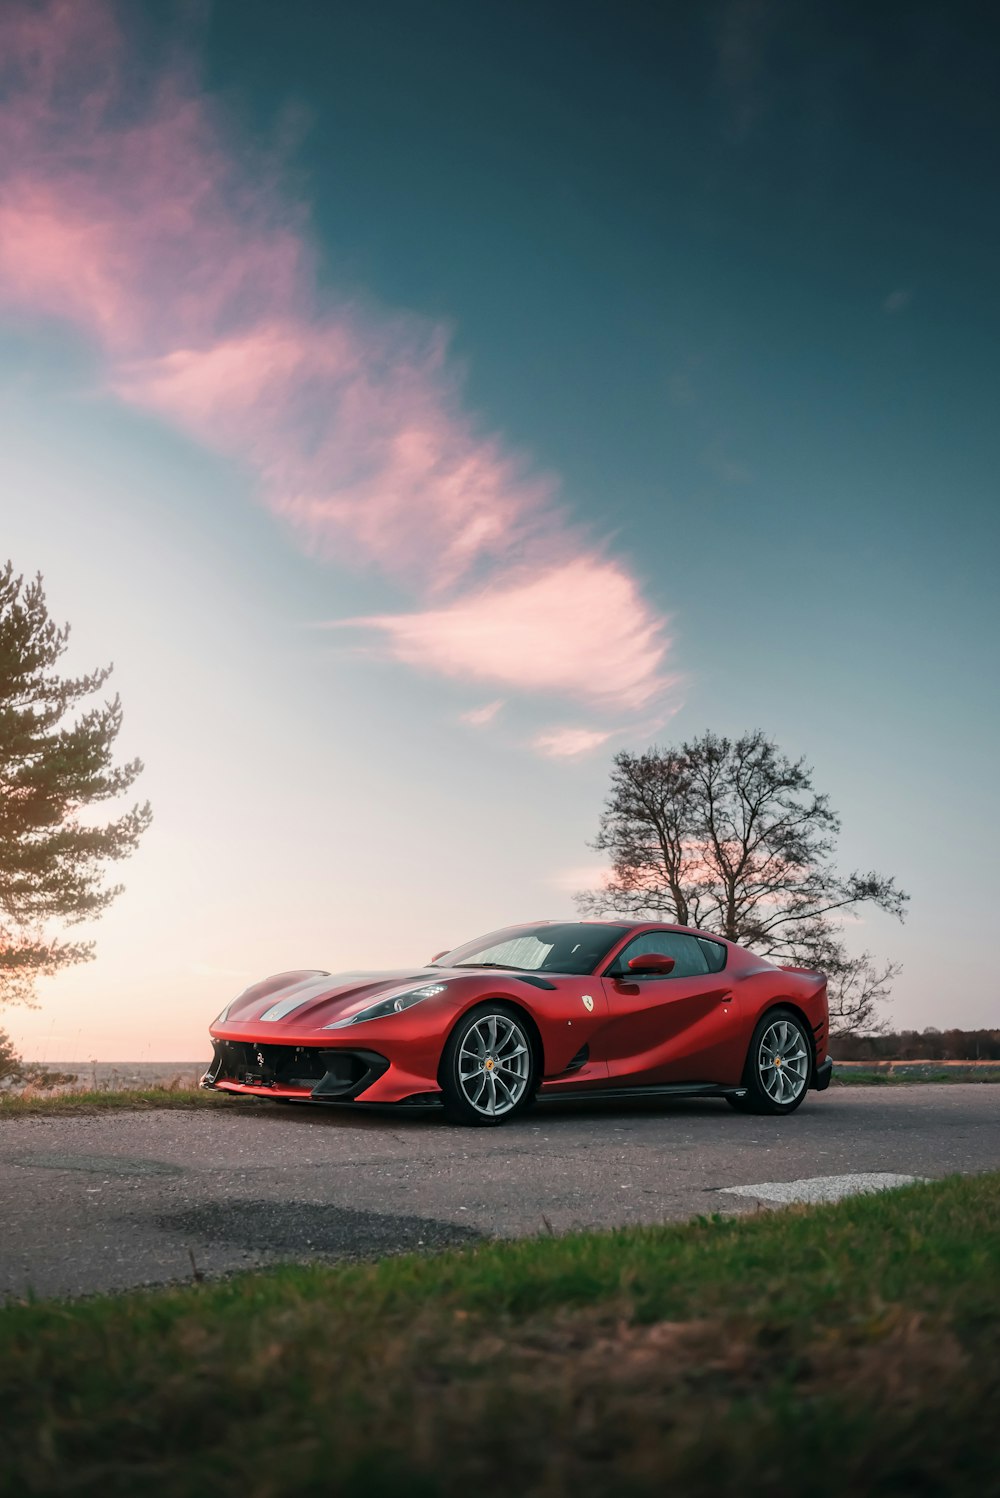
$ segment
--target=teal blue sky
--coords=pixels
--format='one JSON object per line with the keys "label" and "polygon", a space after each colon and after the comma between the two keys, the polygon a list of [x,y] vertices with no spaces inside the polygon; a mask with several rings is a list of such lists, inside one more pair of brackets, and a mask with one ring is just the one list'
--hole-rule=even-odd
{"label": "teal blue sky", "polygon": [[[157,819],[120,904],[98,929],[98,962],[52,982],[39,1012],[10,1026],[29,1048],[109,1057],[197,1053],[204,1022],[258,966],[396,966],[507,920],[566,913],[580,881],[600,875],[592,839],[615,748],[760,726],[809,762],[843,816],[842,864],[892,872],[913,895],[907,925],[867,918],[856,942],[904,963],[891,1016],[896,1024],[996,1024],[1000,1000],[986,946],[997,893],[998,376],[997,20],[990,7],[729,0],[703,5],[510,4],[216,0],[212,7],[88,5],[102,47],[113,29],[125,83],[85,137],[84,158],[53,167],[52,101],[39,113],[36,176],[4,173],[16,205],[34,180],[125,233],[121,260],[18,208],[0,312],[0,551],[47,578],[54,612],[72,619],[80,658],[115,658],[130,750],[143,754]],[[327,368],[298,350],[350,323],[364,359],[393,366],[379,401],[423,412],[446,448],[466,421],[525,465],[483,503],[503,534],[460,575],[433,569],[464,502],[421,523],[419,577],[407,574],[407,538],[372,541],[363,515],[381,515],[380,414],[363,429],[367,479],[347,528],[293,513],[277,479],[293,446],[296,495],[359,437],[357,423],[325,429]],[[453,657],[464,614],[431,641],[389,622],[463,605],[530,575],[536,546],[539,566],[597,557],[558,586],[617,631],[630,603],[672,643],[653,673],[636,638],[620,636],[636,691],[607,702],[564,652],[544,681],[518,680],[518,645],[505,675]],[[211,163],[228,218],[203,205],[186,230],[199,277],[187,301],[171,300],[188,267],[161,255],[153,200],[113,162],[149,88],[173,74],[212,126],[183,137],[170,110],[155,114],[156,140]],[[295,325],[297,374],[288,377],[281,345],[164,387],[178,350],[225,347],[255,325],[255,296],[268,327]],[[266,261],[214,322],[202,309],[241,224]],[[399,374],[409,330],[449,339],[444,364],[416,355],[418,395]],[[273,385],[234,415],[223,389],[257,357]],[[278,290],[291,262],[283,234],[307,248],[309,289]],[[164,1018],[135,1017],[139,964],[147,993],[171,998]],[[25,63],[11,96],[19,108],[41,85]],[[571,730],[595,736],[589,749],[543,742]],[[478,727],[461,718],[496,701],[504,706]],[[538,497],[531,475],[554,475],[555,498]],[[362,618],[374,633],[317,625]],[[163,169],[161,207],[179,173]]]}
{"label": "teal blue sky", "polygon": [[208,51],[212,80],[252,117],[300,106],[306,132],[296,160],[306,175],[331,274],[453,323],[472,403],[563,475],[577,509],[618,536],[674,616],[686,686],[686,715],[735,727],[760,715],[794,738],[797,706],[809,701],[811,754],[848,730],[880,755],[879,780],[919,759],[941,763],[944,734],[968,725],[954,753],[986,752],[998,725],[995,694],[983,688],[997,669],[998,381],[1000,199],[991,186],[1000,143],[996,87],[998,24],[989,6],[747,3],[708,5],[340,4],[330,7],[216,6]]}

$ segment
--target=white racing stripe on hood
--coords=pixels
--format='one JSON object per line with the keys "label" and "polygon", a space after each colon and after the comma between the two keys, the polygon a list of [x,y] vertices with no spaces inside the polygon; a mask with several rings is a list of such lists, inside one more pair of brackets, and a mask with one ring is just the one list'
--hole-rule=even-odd
{"label": "white racing stripe on hood", "polygon": [[279,1021],[294,1010],[311,1001],[316,995],[311,992],[303,996],[285,999],[273,1005],[258,1017],[262,1021]]}
{"label": "white racing stripe on hood", "polygon": [[274,1003],[258,1017],[258,1021],[278,1022],[299,1008],[325,995],[330,989],[343,988],[349,985],[358,988],[364,988],[398,977],[401,983],[412,981],[406,970],[391,971],[380,973],[358,971],[339,974],[324,974],[319,978],[310,978],[304,985],[297,985],[293,994]]}

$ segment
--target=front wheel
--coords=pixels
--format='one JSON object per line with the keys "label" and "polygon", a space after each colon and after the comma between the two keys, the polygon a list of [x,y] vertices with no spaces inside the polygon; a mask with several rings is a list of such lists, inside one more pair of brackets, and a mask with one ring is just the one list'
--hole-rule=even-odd
{"label": "front wheel", "polygon": [[743,1079],[744,1097],[726,1099],[738,1111],[757,1114],[789,1114],[800,1106],[808,1089],[812,1067],[812,1046],[802,1021],[791,1010],[775,1009],[765,1014],[756,1027],[751,1041]]}
{"label": "front wheel", "polygon": [[442,1057],[440,1078],[446,1115],[454,1122],[476,1126],[491,1126],[506,1122],[529,1107],[536,1089],[536,1063],[534,1047],[523,1018],[514,1007],[497,1002],[477,1007],[460,1020],[449,1038]]}

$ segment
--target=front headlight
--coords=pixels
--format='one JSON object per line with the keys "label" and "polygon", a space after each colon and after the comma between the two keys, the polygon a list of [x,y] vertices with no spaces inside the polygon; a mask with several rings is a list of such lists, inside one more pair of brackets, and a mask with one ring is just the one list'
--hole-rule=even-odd
{"label": "front headlight", "polygon": [[351,1017],[333,1022],[323,1028],[327,1030],[351,1026],[369,1020],[387,1017],[409,1008],[425,999],[435,996],[444,991],[446,984],[430,984],[378,1002],[360,1011]]}

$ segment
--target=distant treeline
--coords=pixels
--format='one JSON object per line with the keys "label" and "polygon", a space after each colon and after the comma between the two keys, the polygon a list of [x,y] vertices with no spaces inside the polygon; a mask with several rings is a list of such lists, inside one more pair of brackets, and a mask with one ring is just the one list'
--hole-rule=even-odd
{"label": "distant treeline", "polygon": [[910,1030],[863,1036],[845,1035],[831,1039],[830,1048],[833,1059],[845,1061],[888,1060],[1000,1060],[1000,1029],[966,1031],[959,1029],[940,1030],[930,1026],[921,1032]]}

